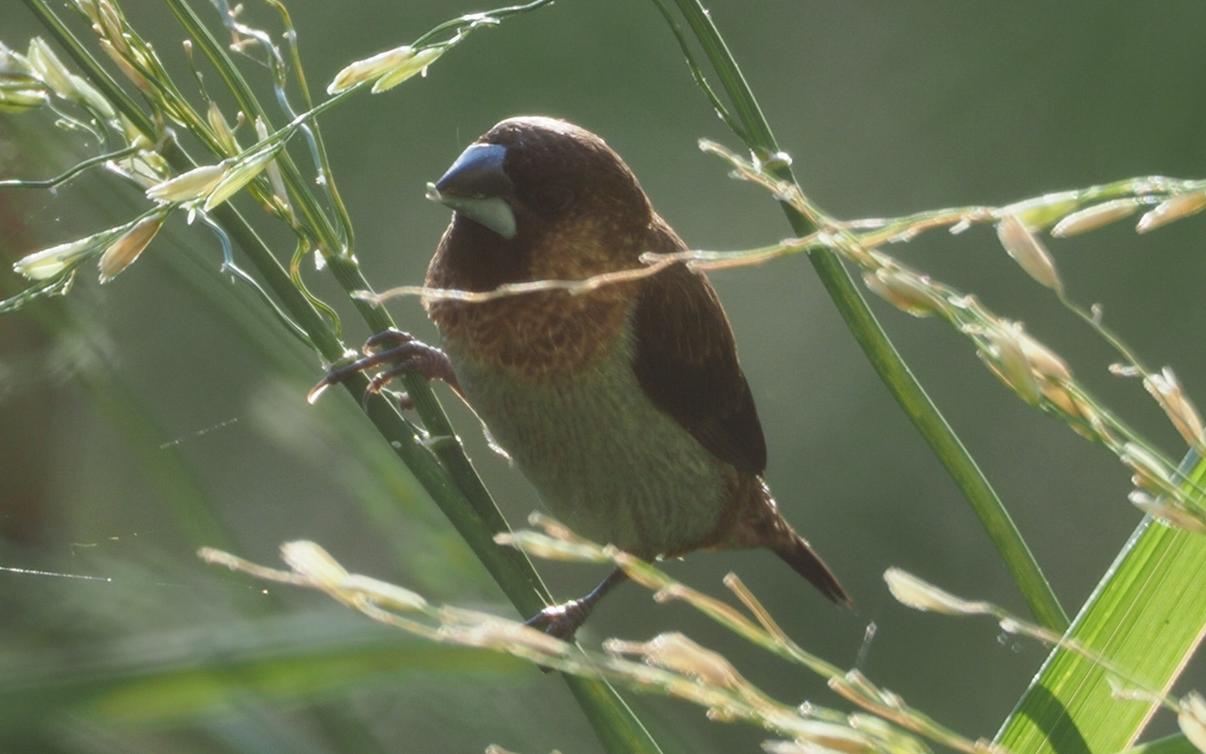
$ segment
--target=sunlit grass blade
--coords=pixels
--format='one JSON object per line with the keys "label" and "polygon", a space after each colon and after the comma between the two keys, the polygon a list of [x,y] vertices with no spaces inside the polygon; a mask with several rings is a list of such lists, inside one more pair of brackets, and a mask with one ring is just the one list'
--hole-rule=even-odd
{"label": "sunlit grass blade", "polygon": [[[1130,672],[1148,688],[1168,690],[1200,642],[1206,626],[1206,536],[1161,525],[1149,519],[1141,525],[1076,618],[1067,636]],[[1039,753],[1116,752],[1130,746],[1155,710],[1155,702],[1113,698],[1109,674],[1099,666],[1071,652],[1055,650],[997,736],[997,742],[1014,752]],[[1193,484],[1206,479],[1206,464],[1191,453],[1183,467]]]}
{"label": "sunlit grass blade", "polygon": [[1122,754],[1200,754],[1199,750],[1192,744],[1184,734],[1175,734],[1143,744],[1129,748]]}

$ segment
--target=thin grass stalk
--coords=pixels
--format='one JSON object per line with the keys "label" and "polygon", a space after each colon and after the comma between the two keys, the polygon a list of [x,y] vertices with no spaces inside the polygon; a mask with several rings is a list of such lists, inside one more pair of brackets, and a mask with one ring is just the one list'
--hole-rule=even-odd
{"label": "thin grass stalk", "polygon": [[[821,249],[810,252],[809,259],[838,310],[877,373],[958,486],[980,520],[1036,619],[1048,628],[1062,632],[1068,625],[1068,618],[1041,569],[1005,507],[979,467],[905,363],[867,305],[844,267],[832,252]],[[673,0],[706,55],[735,111],[721,110],[723,120],[742,124],[737,133],[759,160],[766,161],[771,172],[783,180],[796,183],[787,160],[773,159],[780,151],[761,108],[715,24],[699,0]],[[780,202],[795,233],[800,238],[816,230],[816,224],[785,202]],[[673,26],[663,0],[654,0]],[[696,68],[684,44],[692,70]]]}
{"label": "thin grass stalk", "polygon": [[[235,539],[223,522],[215,516],[193,472],[174,449],[157,447],[154,441],[164,434],[140,396],[113,375],[89,368],[80,371],[76,376],[99,412],[106,417],[106,425],[117,428],[127,444],[132,460],[140,467],[148,482],[171,512],[179,536],[193,548],[209,543],[234,543]],[[331,707],[316,710],[315,720],[331,741],[347,740],[364,724],[334,713]],[[278,594],[268,593],[267,599],[241,589],[231,589],[228,595],[244,614],[263,616],[279,601]],[[44,330],[81,330],[81,325],[66,311],[39,306],[30,313]],[[383,754],[383,750],[375,746],[362,749],[366,754]],[[41,700],[38,704],[62,704],[57,695],[54,701]],[[18,695],[24,696],[30,689],[19,688]],[[267,702],[255,701],[255,708],[264,706]],[[124,678],[116,684],[129,680]]]}
{"label": "thin grass stalk", "polygon": [[[296,541],[281,545],[281,555],[289,571],[262,565],[207,547],[197,554],[207,562],[271,582],[315,589],[372,619],[434,642],[475,647],[507,654],[568,673],[607,678],[640,690],[676,697],[707,709],[709,720],[744,721],[802,743],[813,742],[821,746],[807,750],[822,752],[924,754],[929,751],[919,735],[967,754],[1006,754],[982,741],[972,741],[913,711],[892,693],[879,689],[856,671],[845,674],[820,660],[834,690],[875,715],[849,714],[814,703],[792,706],[777,701],[742,675],[727,658],[677,632],[663,633],[644,643],[609,638],[599,650],[574,651],[566,642],[521,624],[472,609],[433,603],[411,589],[348,571],[316,542]],[[503,537],[499,541],[528,549],[533,555],[595,563],[613,561],[644,587],[656,590],[654,600],[682,599],[753,643],[767,648],[796,646],[775,629],[759,628],[731,606],[676,582],[655,567],[628,554],[578,538],[554,520],[536,515],[529,520],[545,529],[545,534],[527,530]],[[747,590],[741,596],[762,622],[774,624],[768,613]],[[725,583],[736,584],[736,577],[730,574]]]}
{"label": "thin grass stalk", "polygon": [[[370,400],[365,410],[371,421],[431,496],[522,615],[534,614],[553,600],[528,558],[514,549],[495,546],[492,535],[508,526],[462,449],[450,423],[426,381],[416,376],[407,378],[405,384],[429,433],[450,438],[429,448],[418,440],[420,433],[387,399]],[[234,207],[227,203],[215,209],[213,215],[245,254],[287,313],[302,328],[314,349],[329,363],[342,358],[345,349],[333,329],[291,281],[288,274],[255,231]],[[565,680],[608,752],[661,752],[661,748],[615,689],[605,682],[566,676]],[[150,121],[43,0],[23,0],[86,74],[131,121],[147,132],[154,132]],[[349,292],[370,288],[351,259],[345,259],[343,264],[331,264],[338,281]],[[386,310],[352,297],[359,311],[374,332],[394,326]],[[206,43],[207,53],[219,68],[234,66],[209,32],[201,26],[195,40]],[[180,173],[197,165],[180,150],[172,150],[164,157]],[[360,375],[344,384],[351,394],[359,397],[369,381]],[[201,24],[189,7],[176,0],[168,0],[173,10],[180,9],[183,19]],[[328,242],[336,236],[320,209],[318,227],[331,231]],[[243,94],[251,92],[240,76],[223,79],[242,83]],[[309,195],[310,207],[316,206],[307,191],[300,190],[297,197]],[[301,182],[296,170],[286,180]],[[248,108],[249,112],[261,112],[258,106]],[[334,263],[340,255],[328,256]]]}
{"label": "thin grass stalk", "polygon": [[[384,397],[370,402],[370,418],[379,415],[382,421],[389,422],[391,413],[405,424],[410,452],[403,459],[429,491],[446,486],[443,469],[420,474],[415,466],[424,466],[432,452],[481,521],[468,526],[454,523],[463,536],[472,537],[475,553],[490,553],[491,531],[502,531],[510,528],[465,454],[447,417],[426,380],[417,375],[406,375],[404,384],[430,438],[448,438],[422,446],[414,442],[415,428],[398,415],[391,402]],[[323,234],[327,252],[326,259],[336,279],[348,294],[371,289],[351,254],[338,249],[334,230],[306,187],[295,165],[287,161],[284,173],[292,195],[307,218],[316,217],[312,224]],[[170,8],[231,89],[241,106],[258,117],[267,118],[246,81],[225,51],[188,5],[180,0],[167,0]],[[527,566],[526,580],[511,587],[500,584],[511,599],[526,601],[516,603],[522,613],[532,614],[552,599],[531,565],[523,558]],[[360,297],[351,297],[371,331],[378,332],[396,326],[385,308],[366,302]],[[324,359],[331,363],[343,356],[341,345],[338,351],[321,349]],[[354,394],[359,394],[367,383],[358,378],[355,385],[348,384]],[[280,281],[282,286],[296,291],[292,282]],[[495,560],[497,555],[485,554]]]}
{"label": "thin grass stalk", "polygon": [[102,154],[83,160],[56,176],[42,180],[26,180],[14,179],[0,180],[0,188],[44,189],[57,187],[89,169],[103,164],[111,160],[122,158],[136,153],[140,149],[134,145]]}
{"label": "thin grass stalk", "polygon": [[[321,130],[316,123],[313,128],[314,146],[319,162],[319,167],[326,179],[327,192],[343,233],[342,240],[348,248],[355,248],[354,228],[346,205],[334,181],[332,168]],[[295,77],[304,108],[309,111],[314,108],[313,98],[305,75],[300,52],[299,36],[294,28],[291,15],[285,5],[279,0],[266,0],[280,15],[288,37],[286,41],[290,58],[292,71]]]}
{"label": "thin grass stalk", "polygon": [[[395,327],[395,322],[384,308],[351,294],[372,289],[358,267],[351,249],[341,248],[337,233],[307,187],[296,166],[286,152],[282,152],[281,162],[286,183],[308,222],[319,230],[326,261],[338,283],[350,297],[371,331],[378,332]],[[267,121],[269,115],[260,105],[243,76],[224,49],[187,3],[182,0],[166,0],[169,7],[219,73],[245,111]],[[436,442],[432,448],[484,522],[499,531],[509,527],[458,442]],[[431,436],[453,438],[457,435],[426,380],[418,375],[405,375],[403,383],[425,428]],[[317,135],[320,131],[316,122],[312,127]],[[330,362],[335,359],[324,354]]]}

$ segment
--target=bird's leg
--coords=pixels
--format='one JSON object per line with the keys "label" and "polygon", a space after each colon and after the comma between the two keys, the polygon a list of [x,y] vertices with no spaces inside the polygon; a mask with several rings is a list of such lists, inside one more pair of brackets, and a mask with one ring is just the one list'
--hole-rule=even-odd
{"label": "bird's leg", "polygon": [[617,568],[588,594],[581,598],[558,605],[548,607],[526,621],[526,625],[543,630],[547,634],[566,641],[571,641],[576,631],[586,621],[596,604],[613,588],[627,579],[626,573],[621,568]]}
{"label": "bird's leg", "polygon": [[[330,385],[340,383],[360,373],[380,367],[386,367],[372,378],[365,390],[364,400],[379,392],[395,377],[410,373],[417,373],[429,380],[439,378],[461,395],[461,390],[450,361],[444,352],[417,339],[408,333],[393,329],[389,329],[370,337],[361,349],[365,355],[359,359],[333,368],[309,391],[308,400],[312,403]],[[407,409],[411,405],[407,396],[402,397],[402,406]]]}

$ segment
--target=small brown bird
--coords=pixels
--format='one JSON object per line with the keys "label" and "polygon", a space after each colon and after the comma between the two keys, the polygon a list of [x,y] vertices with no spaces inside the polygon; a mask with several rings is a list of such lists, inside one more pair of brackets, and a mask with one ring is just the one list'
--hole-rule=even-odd
{"label": "small brown bird", "polygon": [[[647,278],[605,286],[585,295],[546,291],[476,303],[432,299],[424,304],[442,336],[444,352],[398,332],[382,333],[366,344],[367,358],[328,373],[320,387],[381,364],[389,367],[371,383],[374,390],[399,373],[415,370],[447,381],[472,406],[556,516],[581,535],[647,558],[679,556],[700,549],[767,547],[836,603],[851,604],[848,596],[824,562],[783,518],[763,478],[767,451],[754,402],[739,363],[729,322],[707,278],[680,265]],[[465,150],[428,194],[455,211],[428,268],[427,286],[485,292],[504,284],[547,279],[575,280],[606,272],[639,267],[642,252],[678,252],[688,247],[653,209],[631,169],[599,136],[567,122],[544,117],[517,117],[500,122]],[[544,611],[529,622],[568,639],[601,597],[625,577],[618,569],[586,597]]]}

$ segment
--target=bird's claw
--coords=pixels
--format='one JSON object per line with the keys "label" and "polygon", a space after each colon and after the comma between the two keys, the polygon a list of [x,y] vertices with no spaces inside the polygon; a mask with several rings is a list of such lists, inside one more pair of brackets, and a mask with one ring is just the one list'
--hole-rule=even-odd
{"label": "bird's claw", "polygon": [[[344,382],[359,374],[383,366],[387,367],[370,378],[362,397],[362,403],[366,405],[370,397],[379,393],[395,378],[404,374],[417,373],[429,379],[442,379],[459,392],[459,386],[449,361],[444,352],[423,342],[406,332],[392,329],[375,334],[366,341],[362,349],[363,356],[330,369],[324,376],[308,393],[307,400],[313,404],[330,385]],[[402,394],[400,402],[403,409],[414,406],[408,395]]]}
{"label": "bird's claw", "polygon": [[363,367],[358,366],[363,359],[356,359],[347,361],[331,367],[321,380],[308,391],[306,399],[308,403],[315,404],[320,396],[332,385],[343,382],[361,371]]}
{"label": "bird's claw", "polygon": [[392,328],[377,333],[369,337],[362,346],[362,351],[367,357],[379,351],[383,345],[387,344],[396,347],[409,343],[422,343],[409,333]]}

